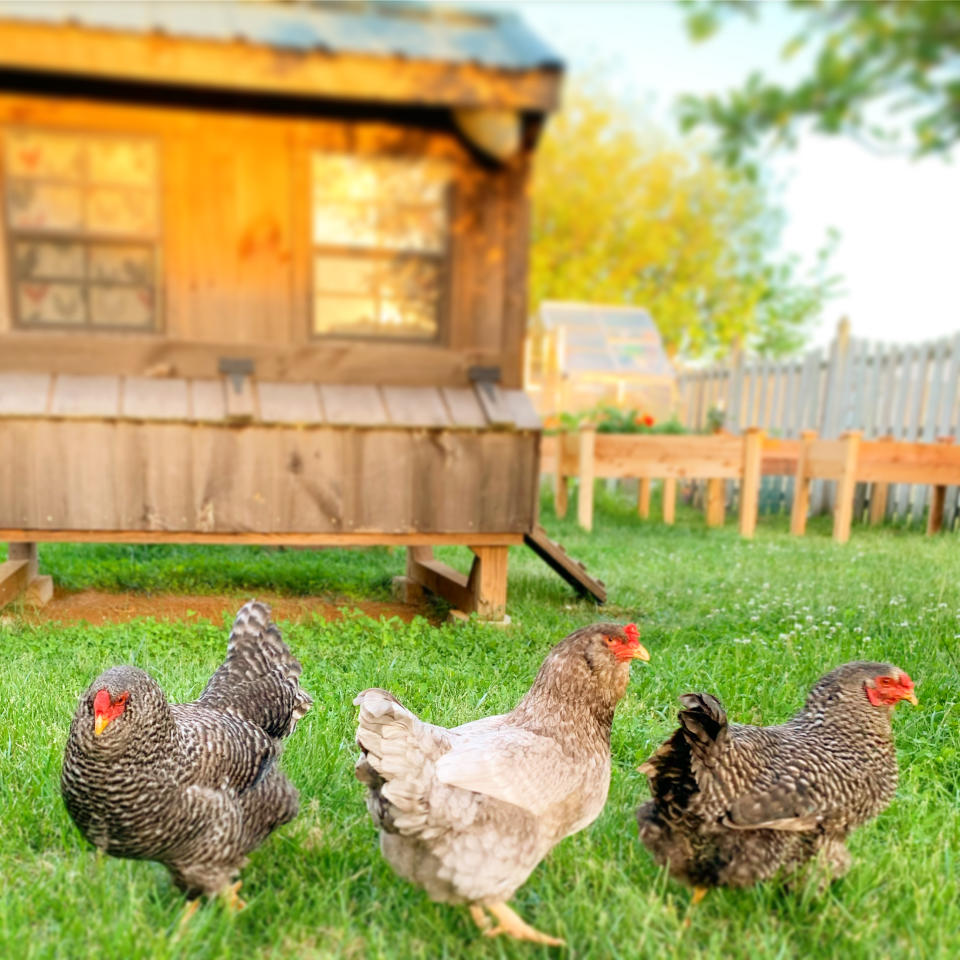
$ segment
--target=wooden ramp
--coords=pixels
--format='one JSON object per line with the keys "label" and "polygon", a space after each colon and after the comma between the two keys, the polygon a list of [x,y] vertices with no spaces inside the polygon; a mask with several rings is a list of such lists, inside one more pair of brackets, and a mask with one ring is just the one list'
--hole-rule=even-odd
{"label": "wooden ramp", "polygon": [[560,544],[551,540],[542,526],[536,524],[532,532],[524,534],[524,542],[583,597],[590,597],[600,604],[606,602],[607,594],[605,583],[589,575],[582,563],[570,557]]}

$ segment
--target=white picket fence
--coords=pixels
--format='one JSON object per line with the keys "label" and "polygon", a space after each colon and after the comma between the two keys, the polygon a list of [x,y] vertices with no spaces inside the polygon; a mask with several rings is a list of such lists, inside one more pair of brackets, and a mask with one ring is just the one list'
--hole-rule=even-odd
{"label": "white picket fence", "polygon": [[[831,439],[850,429],[862,430],[866,438],[889,436],[903,440],[933,442],[944,436],[960,439],[960,335],[919,344],[889,345],[851,337],[848,323],[842,320],[829,350],[815,349],[796,359],[770,360],[736,358],[728,364],[681,371],[677,377],[681,421],[692,431],[708,428],[711,409],[722,415],[725,429],[738,433],[750,426],[760,426],[773,436],[793,437],[810,428]],[[900,486],[891,490],[887,506],[888,516],[913,522],[921,517],[929,494],[925,488]],[[779,478],[765,478],[761,510],[789,510],[793,483]],[[943,525],[953,529],[958,516],[958,488],[949,488]],[[827,508],[833,485],[820,484],[813,497],[814,509]],[[857,511],[864,509],[870,490],[860,489],[857,496]]]}

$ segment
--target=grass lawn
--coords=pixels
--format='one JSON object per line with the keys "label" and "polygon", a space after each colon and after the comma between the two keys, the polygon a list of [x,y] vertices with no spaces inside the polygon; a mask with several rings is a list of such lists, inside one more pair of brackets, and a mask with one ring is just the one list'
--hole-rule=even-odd
{"label": "grass lawn", "polygon": [[[95,627],[28,622],[8,615],[0,629],[0,957],[192,957],[521,957],[547,955],[545,948],[480,939],[464,909],[439,905],[394,876],[381,858],[354,773],[355,692],[371,684],[387,687],[424,719],[450,725],[510,708],[528,687],[546,651],[571,629],[595,619],[637,620],[652,662],[634,665],[632,684],[614,722],[612,783],[607,807],[596,823],[556,848],[519,892],[513,905],[531,925],[566,938],[576,957],[779,958],[954,958],[960,956],[960,542],[951,534],[928,540],[917,530],[855,528],[850,544],[839,548],[829,540],[827,521],[815,521],[806,539],[789,538],[784,520],[763,520],[754,542],[740,541],[733,527],[707,531],[698,516],[680,511],[676,528],[638,521],[627,501],[601,496],[593,535],[556,521],[547,501],[542,514],[548,529],[607,583],[612,601],[601,611],[580,600],[527,549],[511,551],[510,628],[373,620],[355,613],[338,622],[281,623],[316,703],[285,749],[283,765],[301,791],[301,815],[254,853],[243,875],[247,909],[233,916],[217,905],[199,911],[182,937],[174,936],[183,903],[162,866],[97,857],[74,829],[59,796],[58,780],[66,732],[79,693],[106,666],[131,661],[153,673],[173,700],[196,697],[224,654],[228,623],[142,621]],[[810,685],[831,667],[850,659],[890,660],[914,676],[921,706],[900,705],[894,716],[902,781],[889,810],[853,835],[851,873],[822,893],[812,883],[788,893],[772,884],[744,891],[716,890],[691,912],[689,891],[670,880],[638,843],[633,809],[648,796],[645,778],[634,769],[674,727],[678,694],[694,689],[714,692],[736,721],[778,723],[799,707]],[[403,550],[273,552],[252,548],[142,548],[61,546],[41,547],[40,566],[68,587],[234,593],[241,599],[264,590],[386,599],[391,577],[404,571]],[[440,553],[459,562],[456,548]]]}

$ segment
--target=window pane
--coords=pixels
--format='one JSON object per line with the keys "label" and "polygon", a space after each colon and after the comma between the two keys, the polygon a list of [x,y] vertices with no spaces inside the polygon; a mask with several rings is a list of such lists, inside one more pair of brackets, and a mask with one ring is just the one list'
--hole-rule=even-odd
{"label": "window pane", "polygon": [[62,279],[83,279],[85,272],[85,253],[83,243],[52,240],[50,241],[18,241],[15,245],[14,263],[16,276],[25,279],[57,278]]}
{"label": "window pane", "polygon": [[314,205],[313,218],[314,244],[347,247],[375,248],[378,242],[377,231],[377,209],[373,206],[363,206],[355,204],[318,204]]}
{"label": "window pane", "polygon": [[23,180],[9,180],[7,187],[7,206],[9,224],[15,229],[39,231],[79,231],[82,225],[82,192],[76,187]]}
{"label": "window pane", "polygon": [[89,249],[89,275],[92,280],[96,280],[145,285],[153,285],[154,279],[153,248],[146,246],[127,244],[92,244]]}
{"label": "window pane", "polygon": [[88,148],[88,178],[95,183],[141,186],[148,187],[154,184],[156,176],[156,164],[155,147],[152,141],[117,137],[90,140]]}
{"label": "window pane", "polygon": [[155,229],[155,198],[153,193],[147,191],[99,187],[90,190],[87,195],[86,226],[91,232],[124,235],[151,235]]}
{"label": "window pane", "polygon": [[390,249],[441,253],[444,249],[446,232],[446,212],[444,208],[398,206],[381,209],[380,221],[380,244],[383,248]]}
{"label": "window pane", "polygon": [[82,139],[76,136],[40,131],[8,130],[5,134],[5,165],[8,175],[19,177],[32,177],[68,180],[79,180],[82,175]]}
{"label": "window pane", "polygon": [[380,332],[376,317],[376,306],[373,298],[347,297],[338,297],[317,293],[314,302],[314,331],[321,334],[376,335]]}
{"label": "window pane", "polygon": [[439,298],[441,283],[441,266],[433,260],[409,256],[402,256],[383,261],[383,269],[378,279],[384,295],[406,300],[410,299],[436,302]]}
{"label": "window pane", "polygon": [[387,299],[382,301],[380,314],[381,322],[380,335],[400,336],[418,339],[432,339],[437,332],[436,313],[436,306],[435,302],[419,301],[404,301]]}
{"label": "window pane", "polygon": [[18,304],[21,323],[79,325],[85,323],[86,319],[83,289],[80,284],[53,283],[19,283],[18,288]]}
{"label": "window pane", "polygon": [[382,264],[376,260],[364,258],[332,255],[316,255],[314,262],[314,286],[318,293],[341,293],[370,296],[377,287],[377,272],[382,270]]}
{"label": "window pane", "polygon": [[91,323],[102,326],[132,327],[145,328],[153,325],[154,298],[151,289],[145,287],[107,286],[91,284],[89,290],[91,318]]}

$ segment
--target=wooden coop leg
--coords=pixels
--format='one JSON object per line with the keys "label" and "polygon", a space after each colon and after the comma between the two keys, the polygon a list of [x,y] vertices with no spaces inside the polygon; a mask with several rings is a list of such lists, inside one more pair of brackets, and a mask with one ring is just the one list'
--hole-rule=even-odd
{"label": "wooden coop leg", "polygon": [[643,519],[648,519],[650,513],[651,485],[651,479],[648,477],[638,479],[638,504],[637,502],[638,515]]}
{"label": "wooden coop leg", "polygon": [[578,506],[578,524],[588,532],[592,530],[593,522],[593,504],[595,469],[594,457],[596,432],[593,426],[581,427],[579,438],[579,483]]}
{"label": "wooden coop leg", "polygon": [[676,477],[668,477],[663,480],[662,493],[662,512],[663,522],[668,525],[674,524],[675,520],[676,498]]}
{"label": "wooden coop leg", "polygon": [[[946,485],[934,485],[931,489],[927,528],[927,536],[940,532],[942,528],[946,496]],[[944,445],[953,444],[953,437],[946,436],[938,438],[938,443]]]}
{"label": "wooden coop leg", "polygon": [[760,428],[749,428],[744,435],[740,499],[740,514],[739,523],[741,537],[752,538],[756,528],[759,506],[759,492],[762,462],[763,432]]}
{"label": "wooden coop leg", "polygon": [[725,517],[725,481],[721,478],[712,478],[707,480],[706,507],[706,523],[708,527],[717,527],[723,525]]}
{"label": "wooden coop leg", "polygon": [[53,596],[53,581],[51,576],[38,576],[38,565],[37,544],[33,542],[10,542],[8,546],[8,560],[0,566],[0,608],[21,596],[25,602],[34,606],[44,606]]}
{"label": "wooden coop leg", "polygon": [[466,614],[476,612],[482,620],[503,620],[505,612],[507,587],[507,568],[508,550],[506,546],[470,547],[475,556],[469,576],[463,574],[443,562],[434,559],[432,547],[408,547],[407,578],[446,600],[456,609]]}
{"label": "wooden coop leg", "polygon": [[844,435],[845,446],[842,473],[837,485],[834,519],[833,538],[837,543],[845,543],[849,540],[851,529],[860,438],[860,431],[852,431]]}

